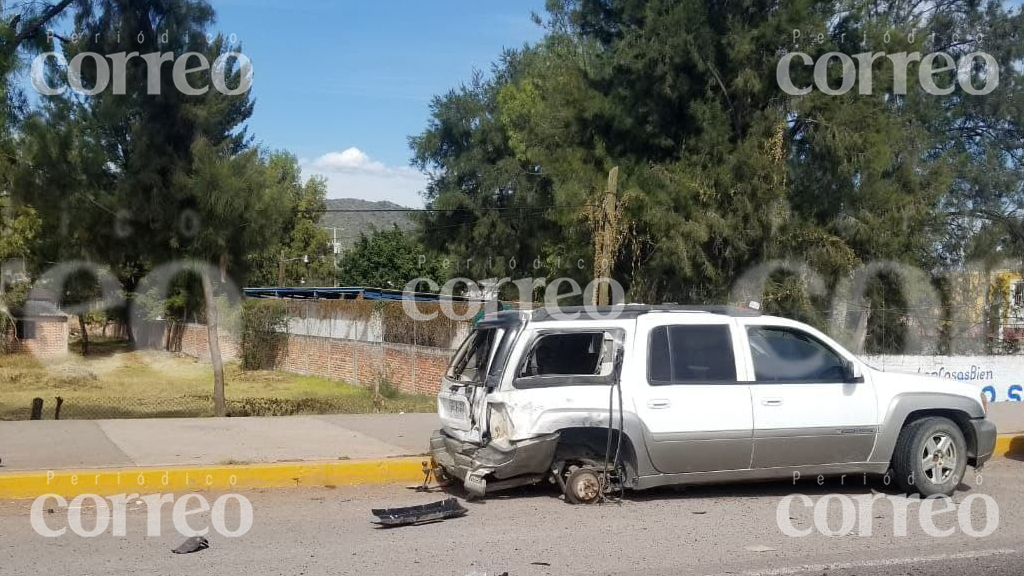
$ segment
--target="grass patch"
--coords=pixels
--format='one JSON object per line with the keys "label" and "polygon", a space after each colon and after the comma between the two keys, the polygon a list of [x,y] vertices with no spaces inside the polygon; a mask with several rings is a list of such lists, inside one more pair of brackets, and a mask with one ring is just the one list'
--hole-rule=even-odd
{"label": "grass patch", "polygon": [[[0,355],[0,420],[23,420],[29,418],[32,398],[44,398],[44,419],[52,419],[56,396],[63,397],[61,419],[83,419],[212,416],[212,370],[209,364],[166,352],[152,351],[127,351],[122,342],[103,342],[86,358],[73,354],[61,359],[42,361],[26,354]],[[392,412],[434,412],[436,401],[434,397],[388,390],[389,396],[375,406],[371,389],[325,378],[265,370],[244,371],[234,362],[225,366],[227,410],[233,416]]]}

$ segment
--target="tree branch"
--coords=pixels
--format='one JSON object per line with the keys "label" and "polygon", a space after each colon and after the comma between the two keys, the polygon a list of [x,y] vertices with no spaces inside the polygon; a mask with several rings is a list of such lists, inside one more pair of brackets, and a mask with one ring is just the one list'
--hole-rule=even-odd
{"label": "tree branch", "polygon": [[5,45],[4,48],[8,53],[13,53],[24,42],[35,35],[50,21],[57,16],[75,0],[62,0],[56,4],[51,5],[37,17],[29,21],[14,37],[9,44]]}

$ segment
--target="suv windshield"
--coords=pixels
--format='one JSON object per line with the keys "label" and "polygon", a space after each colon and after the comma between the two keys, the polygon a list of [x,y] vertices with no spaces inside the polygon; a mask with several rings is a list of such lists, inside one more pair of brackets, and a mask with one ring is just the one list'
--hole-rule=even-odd
{"label": "suv windshield", "polygon": [[505,330],[498,328],[474,329],[460,347],[453,359],[447,374],[448,378],[458,382],[480,384],[486,379],[487,369],[494,354],[497,345]]}

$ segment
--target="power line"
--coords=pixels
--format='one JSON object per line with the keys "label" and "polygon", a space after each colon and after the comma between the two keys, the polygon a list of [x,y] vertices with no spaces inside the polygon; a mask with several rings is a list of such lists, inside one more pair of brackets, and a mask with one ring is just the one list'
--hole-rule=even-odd
{"label": "power line", "polygon": [[487,211],[542,211],[556,209],[582,209],[595,206],[590,204],[582,205],[562,205],[540,206],[506,207],[471,207],[447,208],[393,208],[371,209],[332,209],[328,208],[320,210],[300,210],[297,212],[312,213],[442,213],[464,211],[476,212]]}

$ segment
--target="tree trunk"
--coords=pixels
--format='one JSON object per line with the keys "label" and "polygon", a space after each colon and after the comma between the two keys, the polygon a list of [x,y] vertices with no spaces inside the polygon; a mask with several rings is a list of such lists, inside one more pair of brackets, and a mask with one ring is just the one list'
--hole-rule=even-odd
{"label": "tree trunk", "polygon": [[618,166],[611,168],[609,173],[607,187],[602,197],[600,205],[594,221],[595,255],[593,271],[593,278],[595,282],[595,290],[592,296],[593,304],[599,306],[610,305],[608,281],[596,282],[602,278],[610,278],[614,266],[613,261],[618,250],[620,219],[620,207],[618,203]]}
{"label": "tree trunk", "polygon": [[206,307],[206,321],[208,333],[208,341],[214,375],[214,390],[213,395],[215,416],[226,416],[226,411],[224,392],[224,384],[223,365],[218,335],[217,320],[217,309],[212,280],[207,273],[202,273],[201,277]]}
{"label": "tree trunk", "polygon": [[79,327],[81,331],[82,353],[83,356],[87,356],[89,352],[89,339],[87,331],[87,327],[86,323],[82,314],[78,314]]}
{"label": "tree trunk", "polygon": [[[125,282],[125,288],[127,301],[129,302],[133,301],[136,296],[136,291],[138,280],[133,274],[129,274]],[[129,347],[133,349],[136,347],[135,322],[130,319],[126,323],[125,329]]]}

